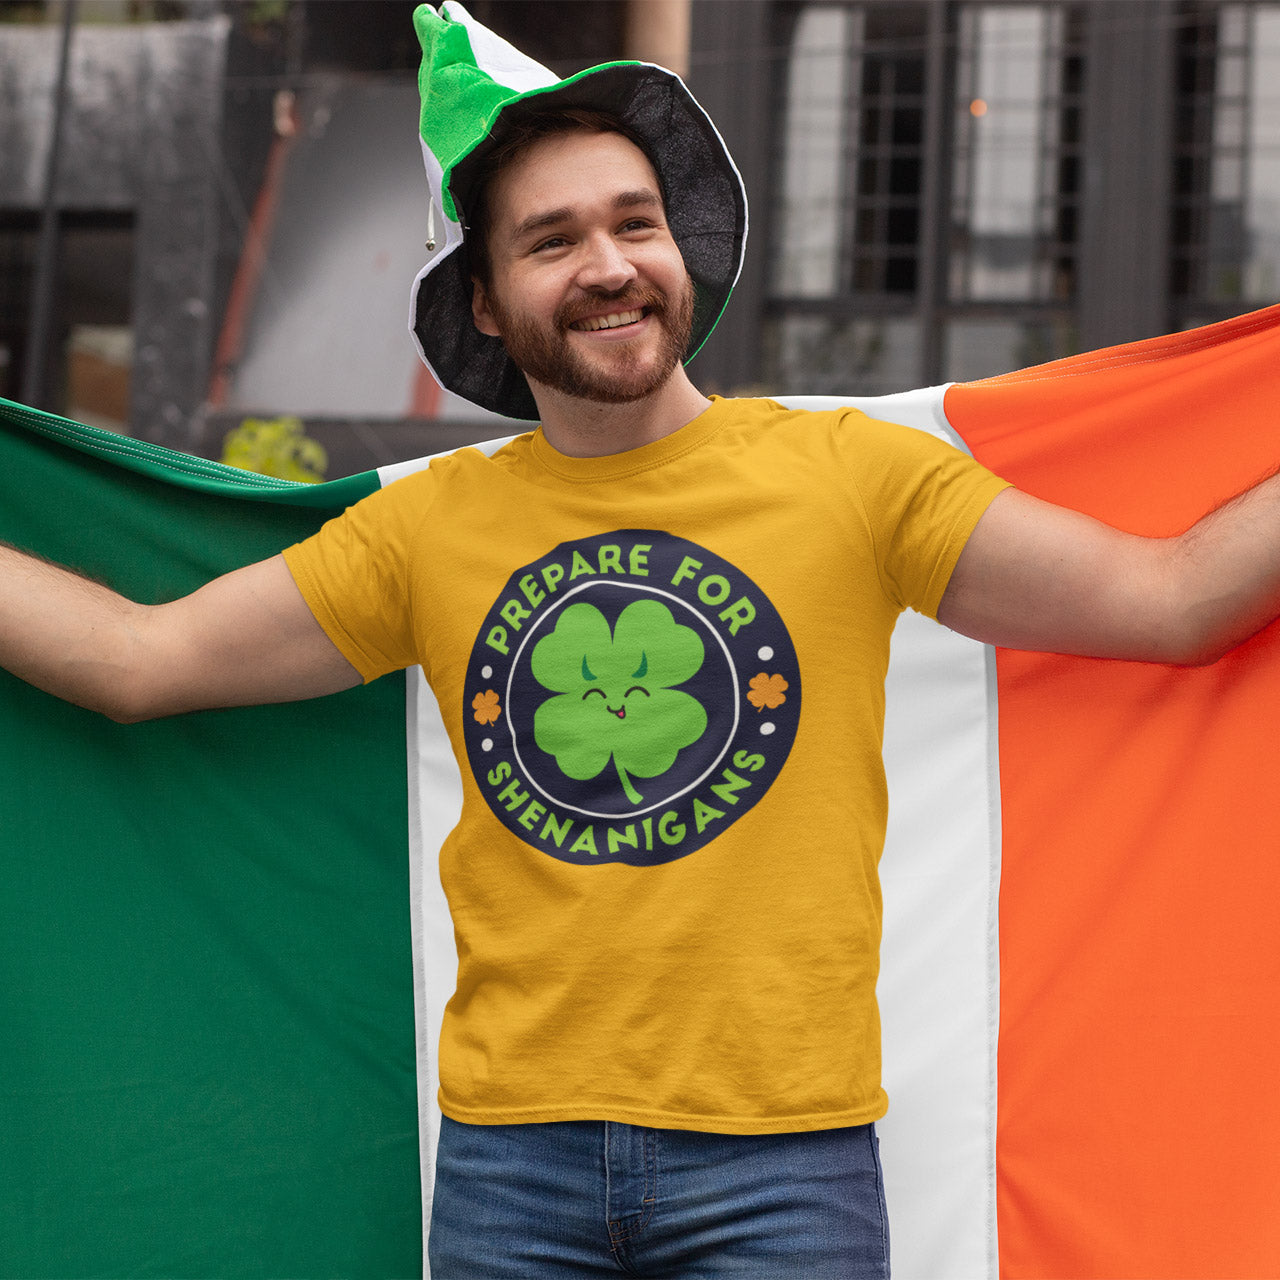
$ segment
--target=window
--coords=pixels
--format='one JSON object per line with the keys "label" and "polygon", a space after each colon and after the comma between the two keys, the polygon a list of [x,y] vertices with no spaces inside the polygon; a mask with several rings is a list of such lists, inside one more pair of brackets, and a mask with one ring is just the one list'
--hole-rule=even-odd
{"label": "window", "polygon": [[1233,313],[1245,306],[1274,302],[1280,289],[1280,4],[1186,5],[1181,12],[1177,52],[1178,112],[1173,170],[1172,250],[1170,288],[1184,325]]}
{"label": "window", "polygon": [[960,11],[954,119],[954,167],[944,377],[962,381],[1067,355],[1076,346],[1071,307],[1075,297],[1081,169],[1083,26],[1078,6],[1030,4],[970,4]]}
{"label": "window", "polygon": [[[38,405],[108,429],[127,431],[130,376],[133,362],[132,301],[133,226],[131,216],[113,213],[64,213],[59,218],[57,268],[50,303],[49,334],[43,385],[35,399]],[[38,215],[23,213],[0,213],[0,395],[21,399],[30,345],[30,327],[39,233]]]}
{"label": "window", "polygon": [[1082,52],[1066,38],[1075,34],[1067,11],[1034,5],[994,6],[969,6],[962,14],[957,100],[951,294],[958,301],[1060,301],[1073,296],[1076,225],[1079,195]]}
{"label": "window", "polygon": [[785,52],[781,76],[765,344],[765,379],[776,388],[829,393],[884,393],[947,378],[975,377],[1065,354],[1072,348],[1081,162],[1082,24],[1077,3],[904,3],[811,3],[783,8],[777,43]]}
{"label": "window", "polygon": [[767,46],[774,59],[772,146],[750,151],[755,183],[753,233],[767,242],[764,280],[743,273],[760,318],[748,332],[757,362],[735,355],[735,387],[745,371],[769,390],[872,395],[954,379],[971,379],[1233,315],[1280,299],[1280,0],[909,0],[771,0],[772,32],[753,27],[749,51]]}
{"label": "window", "polygon": [[786,11],[782,37],[787,46],[775,206],[770,316],[766,326],[767,376],[770,385],[833,392],[889,390],[919,382],[920,353],[919,328],[912,315],[921,273],[929,5],[897,4],[812,4]]}

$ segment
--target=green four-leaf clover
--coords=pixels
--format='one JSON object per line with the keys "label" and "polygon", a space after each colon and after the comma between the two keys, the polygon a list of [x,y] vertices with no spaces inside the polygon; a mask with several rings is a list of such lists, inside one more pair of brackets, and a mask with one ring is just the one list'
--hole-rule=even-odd
{"label": "green four-leaf clover", "polygon": [[611,634],[607,620],[597,607],[581,601],[564,609],[553,632],[536,643],[531,662],[534,678],[556,694],[536,708],[533,733],[538,747],[554,756],[563,774],[580,781],[595,778],[613,760],[626,795],[634,805],[642,801],[629,775],[652,779],[670,769],[679,751],[695,742],[706,729],[708,715],[695,697],[672,687],[690,679],[705,660],[703,642],[693,628],[677,623],[668,607],[653,599],[634,602],[622,611]]}

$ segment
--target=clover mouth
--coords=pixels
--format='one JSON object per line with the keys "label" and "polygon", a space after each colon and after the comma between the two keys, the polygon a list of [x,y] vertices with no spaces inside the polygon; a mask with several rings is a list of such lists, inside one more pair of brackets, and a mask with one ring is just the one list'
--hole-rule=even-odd
{"label": "clover mouth", "polygon": [[616,709],[608,705],[606,709],[620,719],[625,719],[626,714],[626,710],[625,706]]}
{"label": "clover mouth", "polygon": [[645,311],[642,307],[601,316],[587,317],[573,322],[569,327],[582,331],[595,331],[620,327],[638,322],[644,318]]}

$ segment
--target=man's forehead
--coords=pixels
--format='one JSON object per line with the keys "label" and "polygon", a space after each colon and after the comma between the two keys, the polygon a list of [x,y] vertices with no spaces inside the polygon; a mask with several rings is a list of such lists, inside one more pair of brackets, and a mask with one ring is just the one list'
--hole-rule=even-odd
{"label": "man's forehead", "polygon": [[575,130],[538,139],[494,178],[490,196],[494,229],[513,235],[571,217],[582,205],[603,201],[616,208],[662,205],[661,188],[654,168],[642,150],[621,133]]}

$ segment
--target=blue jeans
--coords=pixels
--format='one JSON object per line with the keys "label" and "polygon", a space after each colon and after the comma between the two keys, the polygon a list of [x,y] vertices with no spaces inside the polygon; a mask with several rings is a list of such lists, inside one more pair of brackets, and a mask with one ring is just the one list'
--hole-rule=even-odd
{"label": "blue jeans", "polygon": [[681,1280],[716,1280],[727,1276],[780,1280],[886,1280],[889,1274],[888,1227],[877,1141],[872,1125],[791,1134],[743,1136],[644,1128],[608,1121],[473,1127],[444,1119],[440,1139],[429,1249],[432,1280],[562,1280],[567,1277],[677,1277]]}

